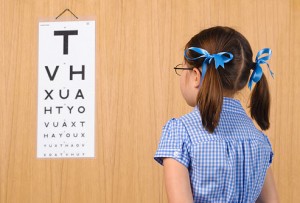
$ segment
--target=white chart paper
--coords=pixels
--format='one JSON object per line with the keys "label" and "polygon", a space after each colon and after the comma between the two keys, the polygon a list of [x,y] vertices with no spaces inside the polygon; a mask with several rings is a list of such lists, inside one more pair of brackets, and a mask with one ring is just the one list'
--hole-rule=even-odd
{"label": "white chart paper", "polygon": [[70,158],[95,157],[94,131],[95,127],[95,25],[95,21],[68,21],[66,22],[39,22],[38,80],[38,118],[37,141],[37,158]]}

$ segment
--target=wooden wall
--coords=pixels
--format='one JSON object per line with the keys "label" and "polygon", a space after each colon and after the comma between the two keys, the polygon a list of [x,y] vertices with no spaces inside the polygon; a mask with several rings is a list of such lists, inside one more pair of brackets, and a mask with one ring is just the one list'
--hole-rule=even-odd
{"label": "wooden wall", "polygon": [[[182,61],[184,45],[191,37],[203,28],[218,25],[230,26],[242,32],[249,40],[255,53],[263,47],[271,47],[274,53],[270,63],[275,75],[274,81],[268,74],[272,97],[271,128],[267,133],[272,143],[275,154],[275,158],[272,165],[281,201],[285,203],[295,203],[300,202],[299,192],[300,188],[300,135],[299,131],[300,111],[299,101],[300,97],[300,0],[213,0],[209,1],[199,0],[76,0],[0,0],[0,71],[0,203],[51,203],[62,202],[79,203],[83,202],[120,203],[160,203],[167,202],[164,190],[162,168],[152,160],[160,138],[161,128],[168,119],[185,113],[190,110],[181,96],[179,88],[179,79],[171,68]],[[97,31],[96,58],[97,73],[96,78],[97,101],[96,116],[96,159],[86,159],[41,160],[36,158],[37,98],[37,66],[38,24],[39,20],[52,20],[67,7],[82,19],[95,19]],[[249,90],[245,90],[237,95],[246,106],[248,100]],[[60,19],[73,19],[69,13]]]}

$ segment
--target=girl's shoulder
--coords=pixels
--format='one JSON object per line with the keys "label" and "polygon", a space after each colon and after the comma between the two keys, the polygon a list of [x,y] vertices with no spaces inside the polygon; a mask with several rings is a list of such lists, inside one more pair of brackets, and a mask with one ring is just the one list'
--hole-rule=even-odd
{"label": "girl's shoulder", "polygon": [[193,142],[196,139],[201,139],[206,137],[210,134],[206,131],[202,125],[202,121],[201,118],[200,113],[197,107],[195,107],[192,111],[178,118],[174,118],[168,121],[166,125],[166,128],[176,128],[178,133],[186,134],[185,135],[186,137]]}
{"label": "girl's shoulder", "polygon": [[199,109],[197,113],[197,108],[195,107],[192,111],[184,115],[183,115],[178,118],[172,118],[166,122],[166,123],[163,128],[166,129],[171,128],[176,126],[181,127],[190,127],[190,124],[195,124],[202,120],[201,119],[199,112]]}
{"label": "girl's shoulder", "polygon": [[[247,140],[254,140],[262,142],[266,145],[271,146],[268,136],[260,130],[256,128],[251,118],[248,117],[246,113],[224,112],[219,124],[215,130],[214,133],[210,133],[203,127],[199,109],[196,106],[192,111],[178,118],[173,118],[168,121],[164,128],[165,130],[170,131],[168,130],[176,131],[177,134],[183,134],[193,143],[205,142],[210,141],[220,140],[224,141]],[[229,121],[228,122],[227,117],[234,117],[234,119]]]}

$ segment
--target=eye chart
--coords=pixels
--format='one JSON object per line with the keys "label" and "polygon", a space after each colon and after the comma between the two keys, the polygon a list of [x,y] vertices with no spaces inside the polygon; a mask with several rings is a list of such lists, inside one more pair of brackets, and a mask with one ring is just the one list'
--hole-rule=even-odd
{"label": "eye chart", "polygon": [[66,21],[64,22],[39,22],[39,29],[38,72],[38,103],[37,158],[72,158],[95,157],[94,141],[95,132],[95,30],[95,21]]}

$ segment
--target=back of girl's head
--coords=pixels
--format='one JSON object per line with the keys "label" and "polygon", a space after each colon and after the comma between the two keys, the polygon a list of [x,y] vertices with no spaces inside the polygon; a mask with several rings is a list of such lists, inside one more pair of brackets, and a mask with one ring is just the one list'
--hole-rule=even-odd
{"label": "back of girl's head", "polygon": [[[210,132],[213,132],[219,123],[220,115],[223,103],[223,96],[233,96],[238,91],[244,88],[248,82],[251,70],[256,64],[252,61],[253,55],[250,44],[244,36],[232,28],[216,26],[202,31],[194,36],[186,45],[186,50],[190,47],[198,47],[207,51],[211,54],[216,54],[222,52],[228,52],[233,55],[233,59],[222,67],[216,68],[214,63],[209,63],[207,66],[207,70],[198,93],[197,102],[200,112],[203,126]],[[264,130],[269,129],[269,120],[270,98],[268,86],[265,75],[260,79],[256,84],[252,92],[250,103],[250,107],[251,117],[255,119],[259,126]],[[198,57],[200,55],[194,51],[188,50],[186,53],[186,63],[193,67],[196,67],[201,69],[204,59],[190,60],[188,59]]]}

